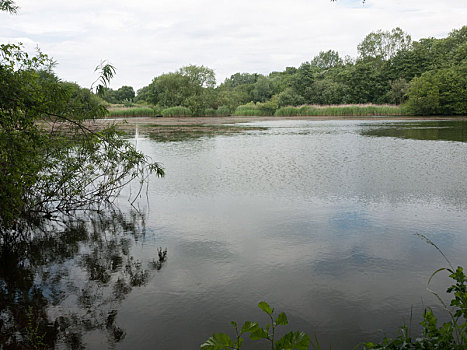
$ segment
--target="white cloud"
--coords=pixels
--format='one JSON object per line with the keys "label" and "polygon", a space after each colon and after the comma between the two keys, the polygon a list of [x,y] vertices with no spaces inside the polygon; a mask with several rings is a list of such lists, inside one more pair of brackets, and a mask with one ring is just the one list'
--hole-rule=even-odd
{"label": "white cloud", "polygon": [[88,87],[94,78],[93,69],[103,59],[108,59],[119,69],[112,86],[130,85],[139,88],[149,83],[153,77],[188,64],[201,64],[215,69],[218,82],[238,71],[268,73],[275,70],[283,70],[287,66],[298,66],[323,50],[334,49],[345,55],[355,56],[358,43],[370,32],[380,29],[388,30],[398,26],[411,34],[413,38],[446,36],[451,30],[462,26],[467,15],[467,7],[464,0],[367,0],[364,6],[359,0],[339,0],[335,3],[328,0],[251,0],[201,0],[196,2],[184,0],[136,0],[130,3],[122,0],[81,1],[35,0],[16,0],[21,9],[17,16],[0,13],[0,35],[4,42],[22,38],[23,42],[37,43],[41,49],[58,61],[57,73],[64,79],[77,82]]}

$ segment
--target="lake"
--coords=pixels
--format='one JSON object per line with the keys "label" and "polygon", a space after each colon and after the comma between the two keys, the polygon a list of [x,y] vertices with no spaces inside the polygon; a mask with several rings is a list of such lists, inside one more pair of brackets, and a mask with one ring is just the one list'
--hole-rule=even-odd
{"label": "lake", "polygon": [[[467,123],[460,121],[392,121],[379,119],[326,121],[286,120],[244,123],[240,132],[160,141],[140,128],[133,138],[139,149],[164,166],[166,178],[149,180],[147,197],[144,193],[137,206],[146,214],[141,235],[119,239],[112,249],[124,255],[109,270],[107,279],[94,278],[92,289],[86,280],[92,271],[84,262],[106,260],[109,256],[82,243],[56,266],[68,266],[68,274],[60,280],[59,289],[74,283],[76,289],[46,309],[52,319],[83,304],[84,285],[95,291],[104,286],[96,300],[87,294],[89,309],[105,303],[104,325],[88,329],[81,342],[90,348],[145,349],[195,349],[216,331],[233,335],[230,321],[257,321],[264,325],[268,319],[256,306],[263,299],[279,312],[285,311],[290,322],[285,330],[301,330],[317,336],[323,348],[350,349],[361,342],[382,340],[384,335],[397,336],[398,327],[411,322],[414,334],[425,305],[432,306],[441,319],[447,319],[435,297],[425,289],[433,271],[448,264],[438,251],[417,234],[425,236],[436,244],[454,265],[467,265]],[[117,297],[116,287],[121,271],[127,271],[132,281],[140,275],[141,280]],[[441,272],[429,286],[448,300],[444,292],[451,281]],[[247,349],[267,349],[269,344],[246,341]],[[157,262],[157,248],[167,249],[167,257]],[[114,340],[101,336],[109,330],[110,312]],[[101,240],[99,245],[110,252],[109,244]],[[105,290],[113,280],[113,289]]]}

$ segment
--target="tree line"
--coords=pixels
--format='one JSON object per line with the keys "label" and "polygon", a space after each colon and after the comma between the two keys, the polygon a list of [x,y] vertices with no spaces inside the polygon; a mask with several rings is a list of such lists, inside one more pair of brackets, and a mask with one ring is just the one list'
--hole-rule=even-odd
{"label": "tree line", "polygon": [[391,104],[402,105],[405,113],[416,115],[467,115],[467,25],[461,28],[454,30],[445,38],[424,38],[413,42],[411,36],[398,27],[388,32],[381,30],[368,34],[358,46],[358,57],[354,59],[348,56],[343,57],[335,50],[323,51],[309,61],[303,63],[298,67],[287,67],[282,71],[271,72],[267,75],[255,73],[234,73],[217,87],[214,71],[208,67],[191,65],[179,69],[153,78],[152,82],[137,91],[136,95],[131,87],[124,86],[117,90],[107,89],[103,99],[111,103],[123,103],[127,101],[153,105],[162,109],[170,107],[186,107],[195,115],[204,115],[220,110],[232,113],[241,106],[261,109],[270,113],[284,106],[356,104]]}

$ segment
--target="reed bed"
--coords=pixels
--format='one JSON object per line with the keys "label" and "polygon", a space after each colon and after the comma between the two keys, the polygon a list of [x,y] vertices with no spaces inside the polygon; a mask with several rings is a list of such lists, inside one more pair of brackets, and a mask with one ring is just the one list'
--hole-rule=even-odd
{"label": "reed bed", "polygon": [[161,113],[163,117],[188,117],[193,115],[192,111],[188,108],[186,107],[178,106],[176,107],[172,107],[164,109]]}
{"label": "reed bed", "polygon": [[251,103],[251,104],[242,105],[237,107],[233,114],[233,115],[238,116],[265,116],[270,115],[272,114],[267,111],[262,109],[258,106]]}
{"label": "reed bed", "polygon": [[220,106],[220,107],[216,109],[212,108],[206,108],[202,114],[202,116],[209,117],[225,117],[231,115],[231,113],[229,107],[225,106]]}
{"label": "reed bed", "polygon": [[288,106],[277,109],[274,115],[277,116],[392,116],[405,115],[401,107],[393,105],[380,105],[366,104],[364,105],[331,105],[327,106],[313,105],[305,105],[300,107]]}
{"label": "reed bed", "polygon": [[108,113],[109,118],[110,117],[150,117],[158,115],[160,115],[160,111],[159,110],[147,107],[133,107],[131,108],[126,108],[110,109]]}

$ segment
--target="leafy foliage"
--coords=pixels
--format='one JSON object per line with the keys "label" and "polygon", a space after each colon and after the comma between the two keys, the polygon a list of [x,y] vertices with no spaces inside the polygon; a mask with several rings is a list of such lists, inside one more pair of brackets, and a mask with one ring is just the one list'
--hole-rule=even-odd
{"label": "leafy foliage", "polygon": [[[114,126],[97,131],[89,121],[105,116],[107,112],[93,93],[74,84],[60,81],[52,71],[54,62],[39,51],[32,57],[18,45],[0,45],[0,198],[0,245],[8,244],[26,236],[33,230],[41,227],[48,222],[61,222],[63,217],[85,210],[98,210],[100,206],[110,202],[125,184],[136,178],[143,179],[152,173],[162,176],[164,170],[156,163],[152,163],[129,143],[118,136]],[[101,74],[96,89],[101,91],[116,71],[112,66],[101,64],[98,68]]]}
{"label": "leafy foliage", "polygon": [[[452,311],[446,307],[451,317],[451,321],[438,325],[438,321],[430,307],[425,309],[422,322],[422,334],[414,339],[411,335],[407,326],[400,327],[400,336],[396,338],[384,338],[381,343],[368,342],[361,345],[363,350],[428,350],[443,349],[462,350],[467,348],[467,278],[462,267],[454,269],[451,265],[449,268],[442,268],[434,272],[429,281],[438,273],[442,271],[448,271],[450,277],[455,283],[446,290],[453,295],[450,305],[453,309]],[[274,318],[274,310],[268,303],[261,301],[257,306],[268,315],[270,322],[263,329],[258,323],[249,321],[245,322],[239,331],[236,321],[232,323],[236,335],[234,339],[224,333],[216,333],[200,346],[202,350],[240,349],[244,341],[243,336],[248,333],[250,340],[260,340],[269,342],[272,350],[283,350],[287,349],[307,350],[311,344],[312,349],[321,349],[318,340],[314,343],[306,333],[294,331],[289,332],[279,339],[275,340],[277,326],[288,326],[288,320],[284,311]],[[433,292],[445,306],[446,305],[437,294]]]}
{"label": "leafy foliage", "polygon": [[213,97],[215,82],[215,76],[212,69],[202,66],[190,65],[182,68],[175,72],[164,74],[153,79],[147,90],[141,90],[147,96],[146,101],[155,105],[158,105],[164,108],[175,107],[181,106],[190,109],[194,115],[202,115],[205,109],[216,107],[213,102]]}
{"label": "leafy foliage", "polygon": [[310,339],[308,335],[302,332],[294,331],[289,332],[278,340],[275,339],[277,326],[284,326],[288,325],[288,320],[286,315],[283,311],[274,319],[274,309],[268,303],[261,301],[257,306],[268,315],[270,321],[264,329],[257,322],[246,321],[239,330],[236,322],[231,321],[237,335],[233,341],[226,333],[216,333],[200,346],[202,350],[240,349],[244,341],[243,335],[249,333],[250,340],[260,340],[269,342],[272,350],[304,350],[308,349],[310,343]]}
{"label": "leafy foliage", "polygon": [[417,115],[432,114],[442,114],[463,115],[467,114],[467,58],[458,66],[425,72],[419,77],[414,78],[409,84],[407,94],[408,100],[405,106],[408,113]]}
{"label": "leafy foliage", "polygon": [[358,46],[358,51],[361,58],[369,57],[380,58],[386,60],[392,58],[401,50],[410,50],[412,42],[411,37],[400,28],[396,27],[390,31],[381,31],[381,30],[368,34]]}
{"label": "leafy foliage", "polygon": [[0,11],[3,11],[8,12],[13,14],[17,13],[18,7],[13,0],[0,0]]}
{"label": "leafy foliage", "polygon": [[110,103],[117,104],[125,104],[129,102],[132,102],[135,98],[135,92],[132,86],[123,86],[116,90],[115,90],[108,88],[104,88],[103,92],[101,96],[104,100]]}
{"label": "leafy foliage", "polygon": [[431,276],[428,282],[428,286],[434,276],[443,271],[449,272],[449,276],[455,283],[447,289],[447,293],[454,294],[450,304],[451,310],[436,292],[427,287],[429,291],[436,296],[450,316],[451,320],[438,326],[438,321],[433,312],[429,307],[424,310],[423,319],[421,323],[422,328],[422,332],[421,336],[414,339],[410,336],[408,328],[404,326],[400,328],[400,336],[394,339],[388,338],[384,338],[382,342],[378,344],[369,342],[363,345],[363,349],[374,349],[378,350],[389,349],[393,350],[412,349],[420,350],[443,349],[462,350],[467,348],[467,278],[462,267],[459,266],[455,269],[449,260],[434,242],[433,242],[424,235],[416,234],[435,248],[445,259],[450,267],[446,268],[441,268],[435,271]]}

